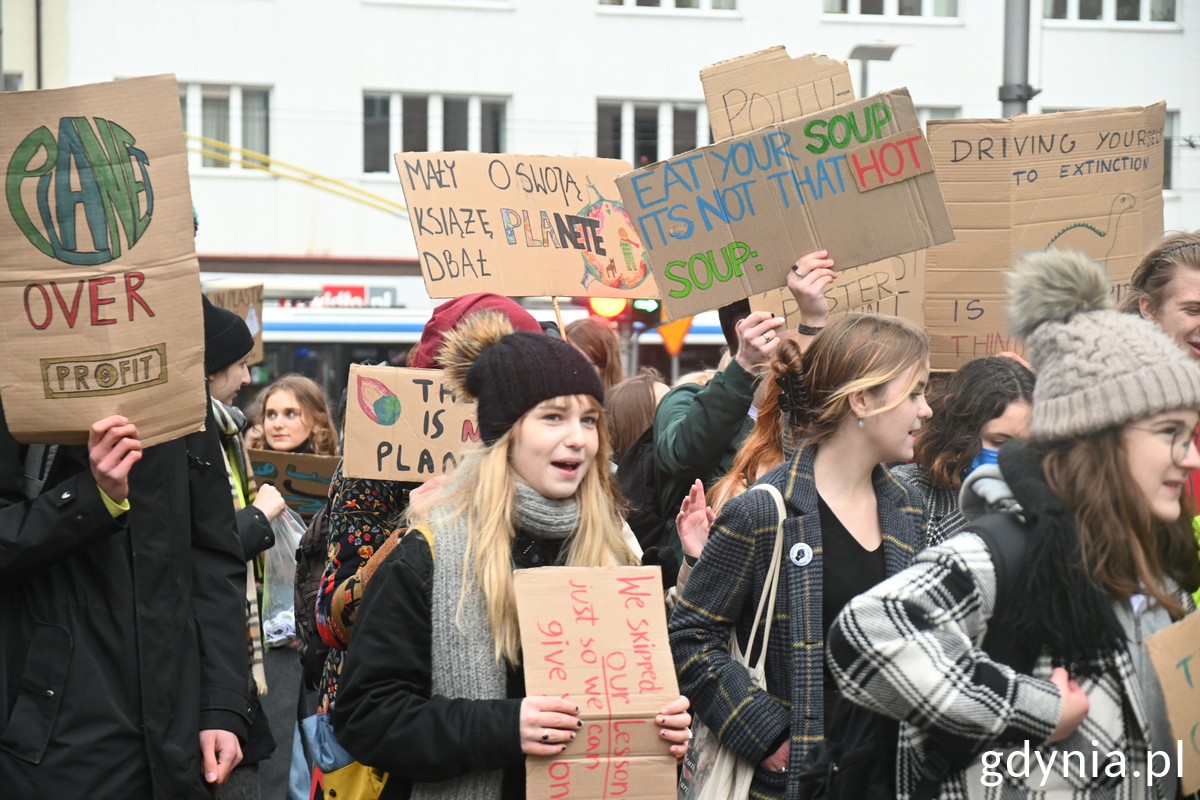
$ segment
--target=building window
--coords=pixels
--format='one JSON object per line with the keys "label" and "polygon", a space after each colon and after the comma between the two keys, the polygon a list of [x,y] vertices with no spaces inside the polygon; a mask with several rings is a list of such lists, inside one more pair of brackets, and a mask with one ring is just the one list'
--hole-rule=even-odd
{"label": "building window", "polygon": [[469,150],[468,137],[469,119],[468,108],[469,102],[467,98],[455,98],[445,97],[443,101],[443,142],[442,149],[448,151],[464,151]]}
{"label": "building window", "polygon": [[622,115],[622,104],[599,102],[597,106],[597,157],[618,159],[622,157],[622,127],[621,123]]}
{"label": "building window", "polygon": [[388,172],[391,159],[391,150],[389,141],[390,129],[390,95],[384,94],[364,93],[363,102],[363,134],[364,172]]}
{"label": "building window", "polygon": [[3,73],[3,91],[8,92],[21,91],[22,87],[22,73]]}
{"label": "building window", "polygon": [[[241,96],[242,148],[266,155],[269,155],[269,115],[270,93],[267,89],[242,88]],[[266,166],[266,161],[245,155],[246,162]]]}
{"label": "building window", "polygon": [[1043,0],[1043,18],[1049,19],[1112,22],[1161,22],[1172,23],[1176,22],[1176,0]]}
{"label": "building window", "polygon": [[500,98],[483,98],[476,96],[405,94],[397,92],[364,92],[363,109],[364,172],[389,172],[392,167],[392,152],[459,151],[501,153],[506,151],[507,139],[506,124],[508,100]]}
{"label": "building window", "polygon": [[428,113],[429,97],[404,95],[401,102],[401,152],[420,152],[429,150],[429,117]]}
{"label": "building window", "polygon": [[[201,135],[206,138],[230,144],[230,93],[228,87],[204,86],[201,95],[201,114],[202,118]],[[229,159],[207,154],[203,156],[202,167],[229,168]],[[215,147],[207,144],[205,150],[215,151]]]}
{"label": "building window", "polygon": [[597,127],[596,152],[598,157],[624,159],[638,168],[708,144],[711,138],[706,109],[702,103],[653,103],[634,101],[609,101],[597,102]]}
{"label": "building window", "polygon": [[179,103],[185,132],[213,140],[219,144],[193,143],[189,146],[200,154],[190,158],[190,166],[224,169],[239,169],[245,166],[266,165],[266,160],[244,155],[240,150],[249,150],[266,155],[270,154],[270,112],[271,92],[270,88],[193,84],[179,84]]}
{"label": "building window", "polygon": [[485,100],[481,100],[480,139],[480,151],[487,153],[502,153],[506,151],[505,129],[506,109],[506,102],[502,100]]}
{"label": "building window", "polygon": [[838,14],[872,16],[918,17],[948,17],[953,18],[958,16],[958,0],[824,0],[823,10],[827,14]]}
{"label": "building window", "polygon": [[617,6],[640,7],[688,10],[736,10],[736,0],[598,0],[598,4],[602,6]]}

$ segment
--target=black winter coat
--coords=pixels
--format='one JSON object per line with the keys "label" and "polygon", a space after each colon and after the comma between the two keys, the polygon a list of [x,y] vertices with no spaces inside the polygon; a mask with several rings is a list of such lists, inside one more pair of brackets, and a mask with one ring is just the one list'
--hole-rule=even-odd
{"label": "black winter coat", "polygon": [[148,448],[130,474],[129,512],[114,520],[105,507],[88,467],[86,447],[60,447],[39,497],[24,498],[24,459],[28,449],[11,438],[0,410],[0,786],[5,797],[186,798],[211,796],[201,774],[199,730],[223,728],[245,738],[248,674],[243,604],[245,567],[234,525],[228,482],[211,416],[206,431]]}

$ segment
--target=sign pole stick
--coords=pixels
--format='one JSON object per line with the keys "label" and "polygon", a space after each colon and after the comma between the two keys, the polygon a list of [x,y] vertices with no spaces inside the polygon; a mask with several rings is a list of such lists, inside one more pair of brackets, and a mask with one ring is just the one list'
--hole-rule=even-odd
{"label": "sign pole stick", "polygon": [[566,338],[565,325],[564,325],[557,297],[556,295],[551,297],[552,304],[555,314],[557,325],[560,332],[560,337],[564,339]]}

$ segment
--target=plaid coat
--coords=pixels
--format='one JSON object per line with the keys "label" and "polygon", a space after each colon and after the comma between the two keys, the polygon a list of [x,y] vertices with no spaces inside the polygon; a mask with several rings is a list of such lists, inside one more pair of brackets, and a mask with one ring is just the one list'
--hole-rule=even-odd
{"label": "plaid coat", "polygon": [[[846,698],[902,721],[898,759],[898,797],[909,798],[931,753],[937,752],[922,731],[933,728],[978,746],[980,757],[942,782],[941,800],[1006,800],[1013,798],[1080,800],[1174,800],[1173,781],[1148,780],[1147,750],[1152,739],[1149,713],[1162,714],[1162,709],[1147,708],[1134,657],[1145,671],[1143,639],[1171,620],[1157,605],[1134,618],[1128,603],[1117,604],[1117,614],[1132,642],[1130,648],[1105,659],[1099,676],[1078,681],[1091,701],[1088,715],[1074,734],[1055,745],[1042,745],[1057,725],[1061,703],[1059,691],[1049,680],[1053,665],[1045,654],[1038,661],[1030,677],[992,660],[981,648],[996,600],[998,579],[986,545],[968,526],[963,532],[919,554],[911,567],[849,602],[830,630],[830,667]],[[998,740],[1029,742],[1016,748],[996,744]],[[1156,743],[1157,750],[1174,750],[1174,742]]]}
{"label": "plaid coat", "polygon": [[[682,693],[691,698],[693,711],[716,732],[720,740],[752,763],[759,764],[779,737],[790,735],[790,764],[799,766],[812,746],[823,739],[823,666],[825,657],[822,603],[822,542],[813,469],[816,447],[801,448],[791,461],[765,475],[759,482],[775,484],[784,497],[788,513],[784,526],[783,562],[766,664],[767,691],[752,688],[746,669],[731,660],[726,646],[734,629],[745,647],[769,566],[778,520],[773,499],[765,492],[750,491],[727,503],[716,521],[709,540],[670,619],[670,639]],[[906,567],[925,539],[923,511],[918,493],[879,466],[873,473],[887,572],[893,575]],[[776,773],[757,768],[750,798],[796,798],[797,785],[786,780],[797,772]],[[812,560],[800,566],[807,551],[801,545],[811,547]]]}
{"label": "plaid coat", "polygon": [[916,489],[922,497],[928,520],[925,547],[937,545],[967,525],[967,521],[959,506],[958,490],[934,486],[927,472],[914,462],[891,468],[893,474]]}

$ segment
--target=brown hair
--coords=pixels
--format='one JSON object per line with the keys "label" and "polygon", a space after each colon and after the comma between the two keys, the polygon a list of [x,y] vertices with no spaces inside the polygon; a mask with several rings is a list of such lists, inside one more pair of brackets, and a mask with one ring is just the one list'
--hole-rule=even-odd
{"label": "brown hair", "polygon": [[930,392],[931,419],[925,422],[918,435],[914,451],[914,461],[927,472],[934,487],[956,489],[961,487],[963,470],[969,467],[981,450],[981,431],[986,423],[1003,415],[1011,403],[1021,401],[1032,402],[1035,377],[1032,371],[1014,359],[1001,356],[990,356],[969,361]]}
{"label": "brown hair", "polygon": [[338,455],[338,432],[332,423],[327,399],[318,384],[304,376],[292,373],[279,378],[267,387],[259,396],[258,400],[261,404],[255,420],[256,430],[250,437],[249,446],[256,449],[267,448],[263,426],[267,402],[272,393],[283,390],[290,391],[296,398],[306,419],[312,424],[308,440],[311,453],[318,455]]}
{"label": "brown hair", "polygon": [[605,406],[609,433],[614,458],[619,458],[632,443],[652,425],[656,406],[654,384],[665,383],[660,373],[652,368],[643,368],[637,375],[619,382],[607,393]]}
{"label": "brown hair", "polygon": [[[806,444],[818,444],[832,437],[846,417],[851,414],[850,395],[863,391],[879,394],[889,382],[917,364],[924,365],[929,355],[928,341],[923,333],[907,321],[897,318],[864,314],[849,314],[834,320],[812,339],[804,356],[804,367],[800,377],[804,390],[803,404],[810,412],[805,437]],[[867,414],[873,416],[890,411],[889,407],[880,407]],[[897,402],[902,402],[910,387]]]}
{"label": "brown hair", "polygon": [[570,323],[565,328],[565,338],[579,349],[597,369],[605,388],[606,392],[622,380],[624,376],[619,351],[619,340],[616,332],[605,323],[591,317],[587,317]]}
{"label": "brown hair", "polygon": [[782,392],[778,379],[789,374],[802,372],[804,366],[802,346],[794,337],[780,336],[780,342],[770,357],[763,375],[764,391],[754,426],[738,450],[729,472],[716,483],[708,494],[708,502],[717,513],[726,502],[740,494],[766,472],[781,464],[785,459],[782,437],[783,426],[790,424],[781,408],[780,397]]}
{"label": "brown hair", "polygon": [[1192,510],[1186,499],[1180,519],[1166,524],[1156,522],[1146,501],[1138,489],[1130,473],[1119,426],[1051,445],[1043,463],[1047,483],[1054,493],[1073,513],[1078,533],[1084,570],[1109,596],[1122,601],[1143,590],[1175,617],[1183,616],[1184,608],[1177,599],[1163,590],[1165,578],[1170,578],[1182,587],[1193,589],[1200,583],[1200,562],[1196,557],[1196,544],[1191,528]]}
{"label": "brown hair", "polygon": [[1129,292],[1121,302],[1121,310],[1130,313],[1140,313],[1140,298],[1145,297],[1152,310],[1160,309],[1166,299],[1171,285],[1181,265],[1200,270],[1200,233],[1173,232],[1166,235],[1156,247],[1148,252],[1132,273]]}

